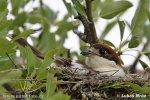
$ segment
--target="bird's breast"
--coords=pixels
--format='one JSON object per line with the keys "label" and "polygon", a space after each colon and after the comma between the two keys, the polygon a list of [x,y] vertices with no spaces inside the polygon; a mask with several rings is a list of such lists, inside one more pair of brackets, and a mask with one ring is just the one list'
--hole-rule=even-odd
{"label": "bird's breast", "polygon": [[98,71],[104,75],[105,75],[112,76],[110,75],[115,76],[125,76],[125,74],[124,70],[113,61],[111,61],[102,57],[96,56],[89,56],[91,57],[87,57],[85,61],[86,65],[96,71]]}

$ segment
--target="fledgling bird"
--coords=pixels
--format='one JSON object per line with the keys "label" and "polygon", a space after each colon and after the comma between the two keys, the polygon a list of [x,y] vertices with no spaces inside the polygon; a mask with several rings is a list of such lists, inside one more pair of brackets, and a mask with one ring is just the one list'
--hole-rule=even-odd
{"label": "fledgling bird", "polygon": [[125,76],[125,72],[121,64],[121,62],[116,52],[109,46],[105,44],[95,43],[97,44],[93,44],[89,50],[82,51],[81,54],[84,56],[86,56],[85,63],[88,67],[96,71],[99,71],[102,75],[113,76],[121,76],[121,77]]}

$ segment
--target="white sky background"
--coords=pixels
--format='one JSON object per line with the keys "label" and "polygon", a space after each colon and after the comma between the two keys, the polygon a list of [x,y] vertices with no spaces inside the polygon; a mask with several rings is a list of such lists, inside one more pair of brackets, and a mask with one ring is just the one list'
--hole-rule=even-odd
{"label": "white sky background", "polygon": [[[45,4],[51,8],[53,10],[60,13],[58,15],[58,20],[62,19],[63,17],[67,12],[66,7],[65,9],[65,5],[64,5],[62,0],[43,0],[44,4]],[[79,41],[78,36],[76,36],[72,31],[68,33],[68,38],[65,42],[64,46],[72,51],[76,51],[80,52],[79,49],[79,44],[78,46]],[[120,31],[118,25],[116,25],[110,32],[108,36],[107,35],[105,39],[111,41],[115,46],[119,46],[120,42]],[[131,21],[135,12],[135,10],[137,6],[139,0],[129,0],[133,5],[133,7],[126,11],[126,13],[122,16],[120,20],[125,20],[130,23],[131,23]],[[95,23],[97,34],[98,32],[98,36],[100,35],[99,33],[102,32],[106,25],[109,21],[110,20],[107,20],[100,18],[96,24]],[[123,61],[125,65],[126,66],[132,64],[135,58],[131,56],[123,55],[125,56],[122,56]],[[128,36],[130,32],[127,26],[125,29],[124,35],[124,39],[123,37],[124,41]],[[150,66],[150,63],[147,58],[143,56],[142,59],[145,62]],[[126,54],[130,54],[135,55],[137,54],[136,51],[128,51],[130,52],[126,52]],[[138,50],[141,50],[142,46],[140,46],[139,45]],[[138,69],[141,69],[142,68],[139,63],[138,67],[139,65]],[[69,2],[72,0],[67,0],[67,2]],[[72,19],[71,17],[72,21],[74,21],[73,17]],[[34,4],[33,6],[36,5],[38,4]]]}

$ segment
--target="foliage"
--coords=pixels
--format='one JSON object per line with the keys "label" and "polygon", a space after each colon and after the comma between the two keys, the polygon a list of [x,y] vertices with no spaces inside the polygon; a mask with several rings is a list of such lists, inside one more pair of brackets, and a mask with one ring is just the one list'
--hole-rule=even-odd
{"label": "foliage", "polygon": [[[0,95],[6,94],[7,95],[12,94],[2,85],[8,84],[15,90],[23,91],[25,94],[29,94],[42,95],[41,99],[46,100],[69,100],[69,96],[57,90],[56,86],[58,82],[57,78],[53,76],[59,71],[52,68],[48,70],[47,69],[52,62],[53,61],[52,57],[56,54],[63,54],[65,57],[67,54],[67,49],[63,46],[65,41],[67,38],[67,33],[72,30],[74,26],[73,22],[69,20],[72,15],[75,16],[78,12],[84,16],[86,15],[85,8],[85,4],[84,0],[74,0],[70,3],[66,0],[62,0],[68,12],[61,20],[57,19],[59,13],[54,11],[49,7],[43,3],[43,0],[39,0],[39,6],[35,7],[30,6],[31,11],[26,11],[25,8],[29,5],[37,1],[35,0],[0,0],[0,81]],[[92,1],[93,5],[92,11],[93,17],[95,22],[102,18],[109,21],[98,39],[111,46],[119,52],[124,53],[124,49],[127,45],[129,49],[135,48],[143,44],[141,40],[146,39],[146,43],[148,44],[143,51],[139,53],[146,56],[150,61],[150,54],[149,50],[150,42],[150,13],[149,8],[150,4],[150,0],[139,0],[139,3],[131,22],[131,23],[121,19],[122,15],[125,14],[126,10],[131,9],[135,5],[129,1],[122,0],[118,1],[114,0],[97,0]],[[106,37],[116,25],[119,26],[120,34],[120,46],[116,47],[111,41],[105,39]],[[15,42],[19,39],[31,40],[34,48],[38,49],[41,53],[45,55],[44,60],[40,60],[34,53],[30,45],[26,46],[22,46]],[[145,93],[149,93],[149,87],[141,87],[136,84],[126,83],[132,87],[140,92]],[[128,22],[129,23],[130,33],[129,37],[124,40],[124,32]],[[139,61],[145,70],[145,68],[150,67],[146,63],[139,59]],[[81,45],[81,50],[85,49],[87,46],[81,42],[79,45]],[[72,55],[80,58],[76,51],[72,53]],[[55,27],[57,27],[55,31],[50,31]],[[8,5],[11,5],[11,9],[8,9]],[[31,26],[38,26],[35,28],[29,27]],[[56,40],[56,36],[60,38],[59,40]],[[37,37],[33,35],[37,33]],[[15,37],[13,38],[12,33]]]}
{"label": "foliage", "polygon": [[136,84],[129,82],[125,82],[125,84],[126,84],[133,88],[133,89],[137,90],[142,93],[149,94],[150,92],[150,87],[145,86],[143,87],[142,87],[137,84]]}
{"label": "foliage", "polygon": [[119,13],[124,11],[129,8],[133,6],[132,5],[130,2],[126,1],[117,1],[115,2],[114,0],[113,2],[105,3],[104,4],[102,10],[100,14],[101,17],[106,19],[110,19],[114,17],[119,14]]}

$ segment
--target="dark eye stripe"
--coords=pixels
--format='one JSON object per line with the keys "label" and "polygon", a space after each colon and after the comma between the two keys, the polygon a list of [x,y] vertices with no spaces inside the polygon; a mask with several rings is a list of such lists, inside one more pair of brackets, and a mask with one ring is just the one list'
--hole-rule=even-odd
{"label": "dark eye stripe", "polygon": [[99,53],[103,55],[103,54],[107,54],[107,51],[105,49],[101,48],[100,50],[99,48]]}

